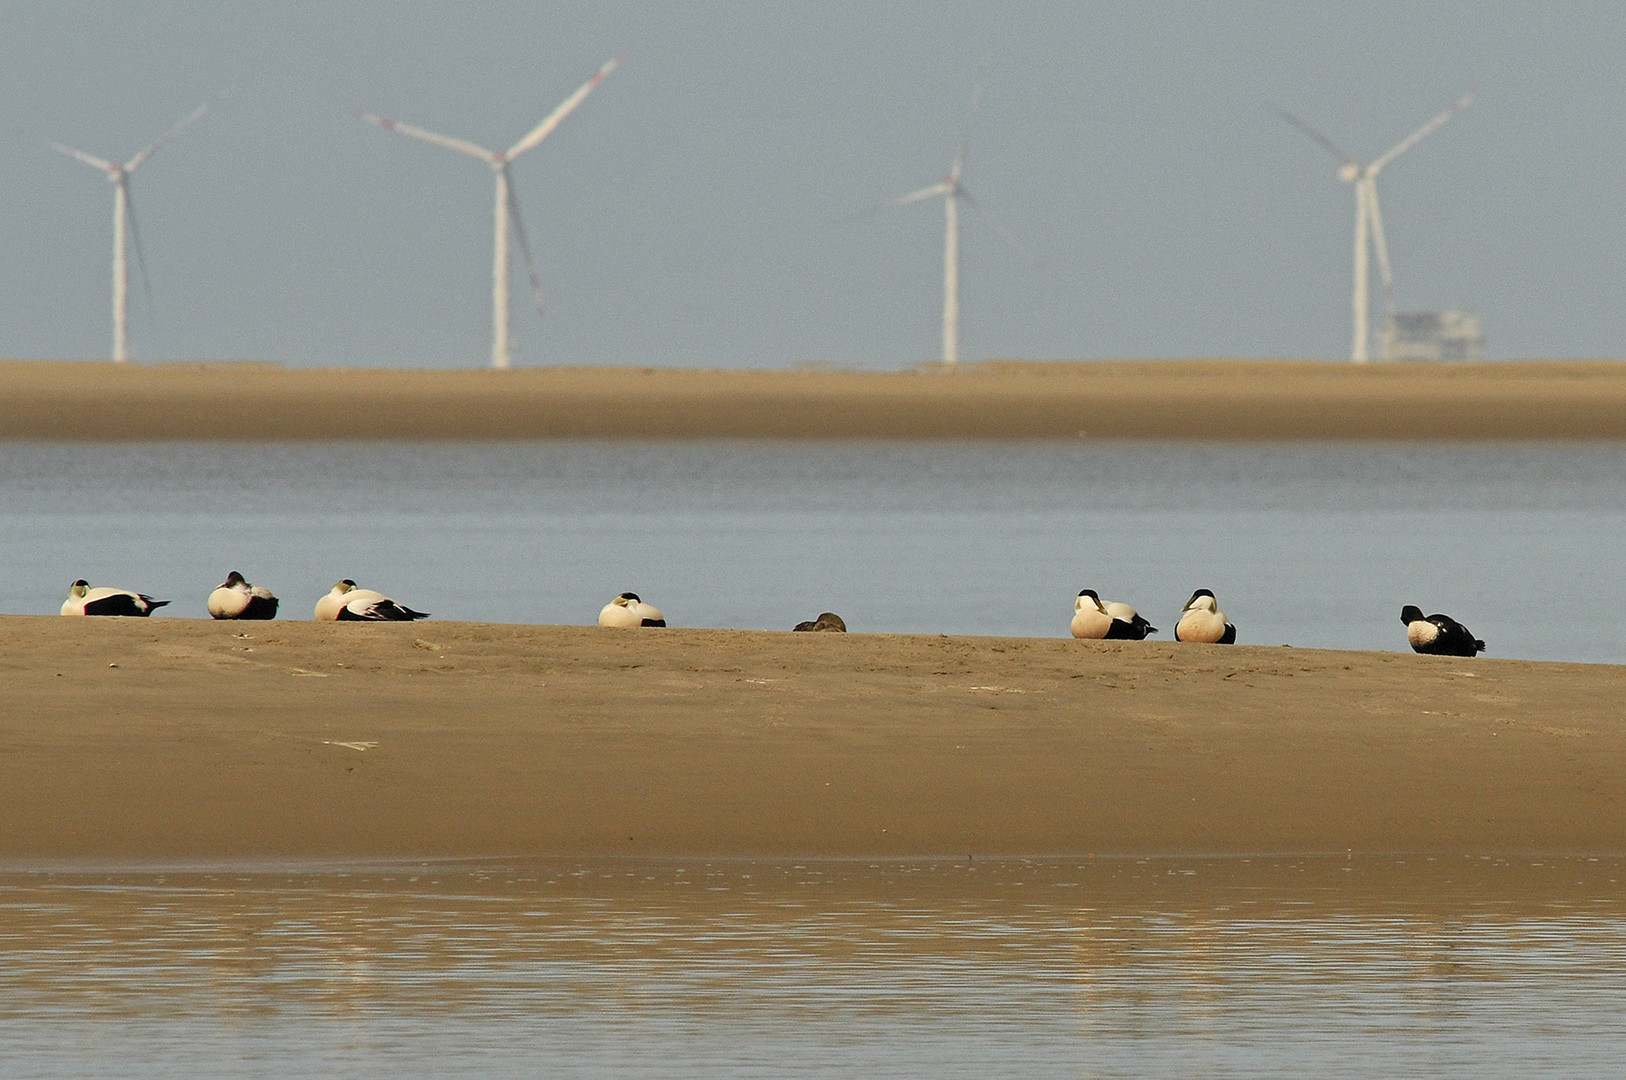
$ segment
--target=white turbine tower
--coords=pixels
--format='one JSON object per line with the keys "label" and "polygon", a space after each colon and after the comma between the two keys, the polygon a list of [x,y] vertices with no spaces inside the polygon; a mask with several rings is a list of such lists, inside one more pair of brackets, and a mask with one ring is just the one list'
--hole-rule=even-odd
{"label": "white turbine tower", "polygon": [[887,208],[904,206],[940,197],[944,199],[946,222],[944,254],[944,305],[942,335],[942,363],[952,366],[957,363],[959,340],[959,222],[958,203],[962,199],[976,210],[1004,239],[1031,259],[1033,254],[1007,228],[980,205],[965,188],[961,180],[970,127],[980,100],[982,86],[980,82],[974,88],[965,130],[947,177],[939,183],[901,197],[886,204]]}
{"label": "white turbine tower", "polygon": [[487,163],[495,174],[492,367],[503,369],[512,366],[509,339],[509,269],[508,236],[511,222],[525,262],[534,299],[540,314],[543,307],[541,287],[508,170],[514,159],[541,143],[623,60],[617,57],[605,63],[591,78],[568,97],[538,125],[505,152],[495,152],[466,141],[369,114],[357,113],[360,118],[383,128],[471,156]]}
{"label": "white turbine tower", "polygon": [[1383,155],[1369,163],[1364,163],[1292,114],[1278,109],[1286,121],[1343,160],[1337,174],[1340,180],[1354,185],[1356,204],[1354,247],[1353,335],[1352,358],[1353,362],[1366,362],[1368,357],[1369,305],[1368,296],[1369,250],[1375,248],[1388,309],[1392,315],[1394,303],[1393,284],[1375,183],[1378,173],[1472,103],[1476,93],[1470,92]]}
{"label": "white turbine tower", "polygon": [[181,131],[202,117],[221,95],[217,95],[174,125],[168,132],[123,164],[107,161],[58,143],[50,144],[54,149],[83,163],[103,171],[111,183],[115,185],[113,224],[112,283],[113,361],[124,362],[130,357],[127,318],[128,277],[126,251],[126,236],[134,248],[145,287],[147,282],[146,270],[129,190],[129,179],[158,149]]}

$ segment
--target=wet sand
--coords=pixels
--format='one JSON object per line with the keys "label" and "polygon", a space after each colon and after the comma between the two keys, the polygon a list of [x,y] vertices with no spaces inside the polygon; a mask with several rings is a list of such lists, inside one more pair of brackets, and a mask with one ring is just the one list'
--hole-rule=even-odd
{"label": "wet sand", "polygon": [[1033,639],[675,630],[661,631],[443,623],[372,625],[5,617],[0,627],[0,857],[11,859],[136,859],[604,856],[889,857],[1251,853],[1626,854],[1626,668],[1384,653]]}
{"label": "wet sand", "polygon": [[1626,438],[1626,363],[1609,361],[1385,364],[1252,360],[1166,360],[1162,361],[994,362],[891,373],[821,371],[721,371],[639,368],[428,371],[292,368],[250,363],[126,364],[0,360],[0,439],[460,439],[781,437],[796,438],[1079,438],[1346,439]]}

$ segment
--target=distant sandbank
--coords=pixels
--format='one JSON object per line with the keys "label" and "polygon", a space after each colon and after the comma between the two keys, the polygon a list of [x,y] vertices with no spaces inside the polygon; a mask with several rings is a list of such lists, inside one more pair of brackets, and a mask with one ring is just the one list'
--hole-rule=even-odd
{"label": "distant sandbank", "polygon": [[1275,648],[906,635],[634,630],[455,623],[373,624],[260,623],[0,616],[0,859],[378,858],[448,856],[757,856],[772,857],[1318,853],[1625,854],[1626,842],[1626,667]]}
{"label": "distant sandbank", "polygon": [[141,439],[306,440],[310,439],[791,438],[1014,439],[1131,438],[1245,440],[1288,439],[1626,439],[1626,363],[1608,361],[1417,364],[1242,360],[1161,360],[1157,361],[993,362],[889,373],[699,370],[663,368],[534,368],[509,371],[291,368],[252,363],[134,364],[0,360],[0,439],[136,440]]}

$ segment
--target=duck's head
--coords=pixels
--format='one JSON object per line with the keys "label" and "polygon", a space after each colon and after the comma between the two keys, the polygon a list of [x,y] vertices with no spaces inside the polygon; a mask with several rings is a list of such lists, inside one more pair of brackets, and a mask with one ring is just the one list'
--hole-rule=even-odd
{"label": "duck's head", "polygon": [[246,580],[240,573],[234,570],[229,573],[227,578],[221,587],[224,588],[231,588],[240,585],[247,585]]}
{"label": "duck's head", "polygon": [[624,592],[616,597],[611,603],[617,606],[627,607],[634,603],[641,603],[640,597],[636,594],[631,592]]}
{"label": "duck's head", "polygon": [[1075,602],[1075,611],[1081,611],[1090,608],[1104,612],[1105,610],[1096,591],[1092,589],[1085,589],[1080,591]]}
{"label": "duck's head", "polygon": [[1212,612],[1217,610],[1217,601],[1213,592],[1206,589],[1197,589],[1183,607],[1182,611],[1204,610]]}
{"label": "duck's head", "polygon": [[342,595],[354,590],[358,587],[352,579],[343,579],[335,585],[331,591],[335,594]]}
{"label": "duck's head", "polygon": [[1424,615],[1421,609],[1414,605],[1405,605],[1402,609],[1400,616],[1401,622],[1406,625],[1424,620]]}
{"label": "duck's head", "polygon": [[84,579],[77,579],[70,587],[70,596],[76,598],[82,598],[86,596],[90,588],[88,582]]}

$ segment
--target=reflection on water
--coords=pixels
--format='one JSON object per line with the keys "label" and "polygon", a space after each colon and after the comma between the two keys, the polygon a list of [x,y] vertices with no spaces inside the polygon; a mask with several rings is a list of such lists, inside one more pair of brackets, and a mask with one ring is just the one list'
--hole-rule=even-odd
{"label": "reflection on water", "polygon": [[455,863],[344,870],[11,871],[0,875],[0,1056],[9,1075],[629,1076],[1285,1076],[1614,1075],[1626,1045],[1626,862],[1588,860],[1187,860],[955,863]]}

